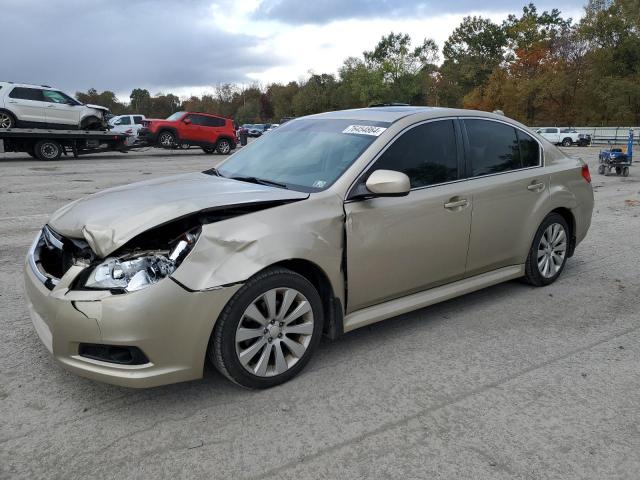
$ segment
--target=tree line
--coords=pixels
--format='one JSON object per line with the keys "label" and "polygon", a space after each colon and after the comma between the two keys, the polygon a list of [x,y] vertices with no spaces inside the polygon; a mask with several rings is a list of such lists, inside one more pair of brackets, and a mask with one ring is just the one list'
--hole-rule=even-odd
{"label": "tree line", "polygon": [[141,113],[153,118],[165,118],[179,109],[220,114],[242,123],[277,122],[284,117],[295,117],[326,111],[395,102],[446,107],[458,107],[491,111],[499,109],[509,116],[529,125],[640,125],[640,2],[636,0],[588,0],[583,18],[576,23],[556,9],[540,12],[532,2],[519,13],[510,15],[500,24],[479,16],[466,17],[445,42],[441,51],[435,41],[427,38],[415,46],[408,34],[390,32],[372,50],[363,52],[362,56],[346,58],[336,74],[312,73],[306,80],[245,87],[232,84],[217,85],[210,94],[181,99],[171,93],[151,95],[147,89],[133,89],[128,104],[120,103],[112,91],[98,92],[94,89],[76,94],[79,101],[104,105],[116,114]]}

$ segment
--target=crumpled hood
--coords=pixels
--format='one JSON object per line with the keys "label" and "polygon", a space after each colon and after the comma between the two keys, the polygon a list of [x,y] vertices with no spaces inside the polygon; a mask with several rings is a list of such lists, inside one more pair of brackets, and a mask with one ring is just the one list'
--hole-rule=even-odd
{"label": "crumpled hood", "polygon": [[96,105],[92,104],[87,104],[84,106],[89,107],[95,109],[106,111],[107,111],[108,113],[109,109],[103,106]]}
{"label": "crumpled hood", "polygon": [[274,187],[258,185],[200,173],[191,173],[141,182],[105,190],[68,204],[55,212],[48,223],[55,231],[69,238],[84,238],[95,253],[101,257],[105,257],[139,234],[150,229],[186,215],[220,207],[275,201],[298,200],[308,198],[309,194]]}

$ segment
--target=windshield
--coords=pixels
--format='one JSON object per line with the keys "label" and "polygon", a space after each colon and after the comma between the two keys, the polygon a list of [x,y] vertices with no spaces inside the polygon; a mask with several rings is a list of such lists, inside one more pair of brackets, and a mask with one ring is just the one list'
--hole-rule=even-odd
{"label": "windshield", "polygon": [[174,121],[179,120],[184,114],[185,112],[180,111],[173,114],[166,118],[168,119],[165,120]]}
{"label": "windshield", "polygon": [[288,122],[269,134],[243,148],[222,164],[218,170],[221,175],[227,177],[251,177],[282,184],[289,188],[309,192],[324,190],[339,178],[346,170],[390,123],[378,122],[355,120],[318,119],[301,119]]}

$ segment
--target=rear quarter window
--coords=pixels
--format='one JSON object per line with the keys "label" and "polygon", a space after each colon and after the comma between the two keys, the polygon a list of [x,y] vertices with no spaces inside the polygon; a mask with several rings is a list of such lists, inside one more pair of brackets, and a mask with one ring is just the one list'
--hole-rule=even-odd
{"label": "rear quarter window", "polygon": [[9,93],[9,97],[12,98],[28,100],[37,101],[45,101],[41,89],[21,87],[16,87]]}

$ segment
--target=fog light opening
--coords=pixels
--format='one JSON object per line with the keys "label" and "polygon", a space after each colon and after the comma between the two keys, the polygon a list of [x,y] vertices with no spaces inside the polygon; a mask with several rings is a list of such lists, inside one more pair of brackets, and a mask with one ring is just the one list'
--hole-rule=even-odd
{"label": "fog light opening", "polygon": [[145,354],[137,347],[133,346],[121,346],[94,344],[79,344],[79,355],[83,357],[110,363],[125,365],[140,365],[150,363]]}

